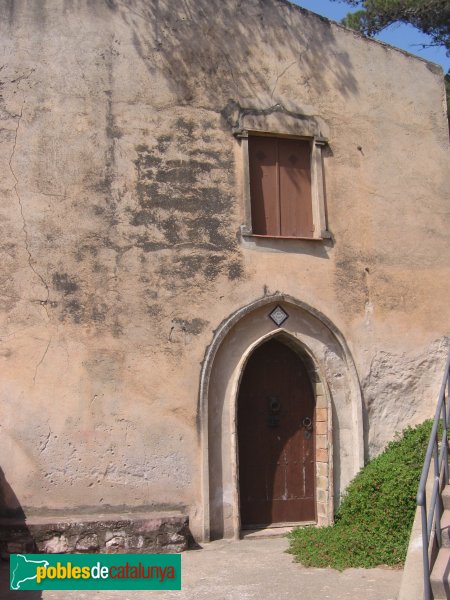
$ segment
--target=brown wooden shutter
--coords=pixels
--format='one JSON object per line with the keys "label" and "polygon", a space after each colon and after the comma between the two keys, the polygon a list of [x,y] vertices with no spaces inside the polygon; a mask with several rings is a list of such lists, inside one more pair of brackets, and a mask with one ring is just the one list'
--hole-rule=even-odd
{"label": "brown wooden shutter", "polygon": [[252,230],[254,234],[280,236],[280,217],[278,199],[277,152],[276,138],[255,137],[249,137],[249,155],[252,223]]}
{"label": "brown wooden shutter", "polygon": [[280,235],[288,237],[312,237],[314,232],[312,213],[311,188],[311,170],[310,157],[311,151],[309,141],[288,139],[278,139],[279,188],[280,216]]}
{"label": "brown wooden shutter", "polygon": [[249,155],[252,229],[253,233],[259,235],[293,237],[313,237],[314,229],[312,215],[311,184],[311,149],[309,141],[269,137],[249,136]]}

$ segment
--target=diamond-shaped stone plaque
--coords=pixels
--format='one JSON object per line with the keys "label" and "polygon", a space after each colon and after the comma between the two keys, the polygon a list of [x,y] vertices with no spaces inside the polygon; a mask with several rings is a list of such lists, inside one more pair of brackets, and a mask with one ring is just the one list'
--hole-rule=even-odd
{"label": "diamond-shaped stone plaque", "polygon": [[277,326],[281,326],[287,319],[289,316],[278,304],[272,311],[269,315],[269,316],[272,320]]}

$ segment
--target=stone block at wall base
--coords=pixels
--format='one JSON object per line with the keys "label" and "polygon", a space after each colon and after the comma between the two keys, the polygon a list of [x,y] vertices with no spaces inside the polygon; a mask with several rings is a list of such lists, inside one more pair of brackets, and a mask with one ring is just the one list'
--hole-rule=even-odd
{"label": "stone block at wall base", "polygon": [[0,519],[0,553],[3,559],[14,553],[178,553],[186,550],[192,537],[189,528],[188,516],[173,513],[160,514],[128,513],[126,514],[91,515],[72,515],[65,517],[31,517],[27,519]]}

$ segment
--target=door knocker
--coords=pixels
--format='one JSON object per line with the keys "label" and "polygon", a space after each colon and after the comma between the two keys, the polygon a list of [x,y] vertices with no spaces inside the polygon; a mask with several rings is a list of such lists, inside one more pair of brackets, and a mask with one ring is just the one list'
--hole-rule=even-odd
{"label": "door knocker", "polygon": [[311,430],[312,428],[312,419],[309,417],[304,417],[302,423],[303,425],[306,429]]}
{"label": "door knocker", "polygon": [[281,405],[278,399],[274,396],[269,396],[268,401],[269,411],[268,420],[268,424],[270,428],[278,427],[280,419]]}
{"label": "door knocker", "polygon": [[310,417],[306,417],[302,419],[302,424],[304,428],[304,438],[308,440],[311,438],[312,434],[312,420]]}
{"label": "door knocker", "polygon": [[274,413],[279,413],[281,409],[281,406],[279,400],[275,397],[269,397],[269,404],[271,413],[276,414]]}

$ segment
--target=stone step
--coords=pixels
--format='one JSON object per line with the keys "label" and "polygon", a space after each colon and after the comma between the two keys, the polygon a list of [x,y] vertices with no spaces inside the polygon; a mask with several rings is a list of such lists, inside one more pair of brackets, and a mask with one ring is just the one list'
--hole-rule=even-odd
{"label": "stone step", "polygon": [[178,553],[187,549],[191,537],[188,516],[174,512],[156,513],[82,514],[31,516],[27,518],[17,519],[10,518],[0,519],[0,555],[5,558],[12,553],[28,553],[32,552],[57,553]]}
{"label": "stone step", "polygon": [[442,498],[444,509],[445,510],[450,510],[450,485],[446,485],[442,493]]}
{"label": "stone step", "polygon": [[450,564],[450,548],[441,548],[438,553],[431,575],[431,584],[434,600],[445,600],[450,598],[450,584],[449,580]]}
{"label": "stone step", "polygon": [[445,509],[441,517],[441,523],[442,545],[445,548],[450,548],[450,509]]}
{"label": "stone step", "polygon": [[243,540],[266,539],[271,538],[284,537],[294,529],[294,527],[279,527],[275,528],[268,528],[253,530],[243,530],[241,533],[241,539]]}

